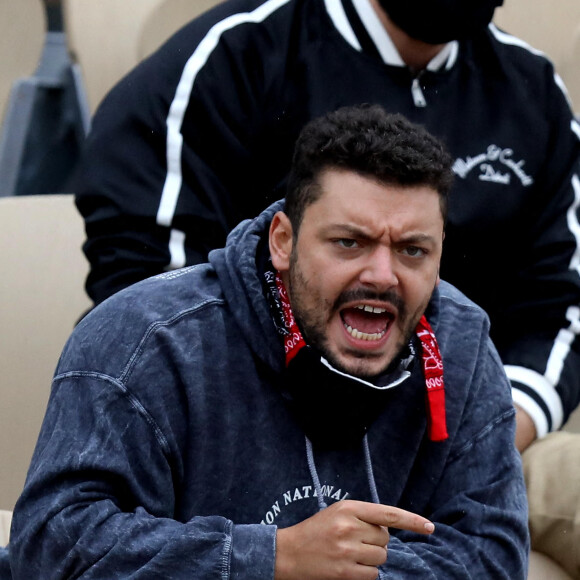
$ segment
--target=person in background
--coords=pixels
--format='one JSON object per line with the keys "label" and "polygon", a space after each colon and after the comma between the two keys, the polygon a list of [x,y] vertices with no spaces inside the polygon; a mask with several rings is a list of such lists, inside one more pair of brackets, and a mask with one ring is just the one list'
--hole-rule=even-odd
{"label": "person in background", "polygon": [[93,310],[78,324],[61,357],[46,415],[25,487],[15,509],[11,540],[11,565],[15,580],[41,578],[157,578],[315,580],[379,578],[526,578],[528,549],[527,506],[520,457],[514,445],[515,417],[508,380],[489,335],[489,320],[483,310],[438,277],[453,162],[441,143],[422,128],[375,105],[343,108],[308,123],[298,140],[286,198],[232,230],[225,247],[211,252],[207,263],[160,275],[121,291]]}

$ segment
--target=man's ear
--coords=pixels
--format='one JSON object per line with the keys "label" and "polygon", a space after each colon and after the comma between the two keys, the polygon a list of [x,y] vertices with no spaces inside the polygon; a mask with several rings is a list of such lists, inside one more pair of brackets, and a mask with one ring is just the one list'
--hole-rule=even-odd
{"label": "man's ear", "polygon": [[291,223],[287,215],[283,212],[279,211],[274,216],[271,223],[269,233],[269,247],[273,265],[279,272],[285,272],[289,270],[293,241],[293,232]]}
{"label": "man's ear", "polygon": [[[437,272],[436,285],[437,286],[439,285],[441,280],[440,277],[440,266],[439,264]],[[442,242],[444,242],[445,238],[445,231],[443,231],[442,238]]]}

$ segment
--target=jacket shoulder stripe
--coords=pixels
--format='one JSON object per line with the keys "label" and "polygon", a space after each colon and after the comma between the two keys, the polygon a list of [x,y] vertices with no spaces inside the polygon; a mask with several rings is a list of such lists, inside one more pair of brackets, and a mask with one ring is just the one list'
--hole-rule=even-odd
{"label": "jacket shoulder stripe", "polygon": [[[505,32],[500,31],[493,23],[489,25],[489,29],[494,36],[500,43],[513,46],[517,46],[537,56],[542,57],[551,62],[552,62],[547,54],[533,47],[523,40]],[[570,107],[572,108],[572,103],[565,85],[560,76],[556,73],[554,73],[554,80],[557,85],[565,96]]]}
{"label": "jacket shoulder stripe", "polygon": [[538,56],[542,56],[545,58],[547,58],[546,54],[539,50],[534,48],[523,40],[517,37],[503,31],[499,30],[495,24],[490,23],[488,27],[491,32],[497,40],[503,44],[521,47],[522,48]]}
{"label": "jacket shoulder stripe", "polygon": [[325,0],[325,7],[335,27],[349,44],[358,51],[362,51],[362,48],[355,34],[349,21],[341,1],[339,0]]}

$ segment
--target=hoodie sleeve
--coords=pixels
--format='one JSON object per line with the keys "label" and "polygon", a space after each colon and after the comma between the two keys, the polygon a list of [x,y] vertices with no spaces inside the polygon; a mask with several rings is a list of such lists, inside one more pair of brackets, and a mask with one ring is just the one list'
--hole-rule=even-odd
{"label": "hoodie sleeve", "polygon": [[122,578],[148,579],[161,578],[212,580],[233,579],[244,580],[273,578],[275,553],[275,527],[264,525],[236,525],[220,516],[196,516],[187,521],[175,520],[179,458],[170,456],[163,434],[141,404],[118,381],[96,373],[70,373],[56,378],[45,419],[32,461],[24,491],[15,508],[10,547],[13,578],[27,580]]}
{"label": "hoodie sleeve", "polygon": [[[446,466],[423,515],[435,522],[435,532],[430,536],[419,536],[409,532],[393,530],[388,547],[388,559],[381,572],[382,578],[448,580],[492,578],[510,580],[524,580],[527,576],[529,542],[527,523],[527,503],[520,459],[514,445],[514,411],[511,407],[508,384],[495,349],[489,342],[485,343],[480,358],[474,370],[471,399],[464,411]],[[433,474],[423,473],[422,477],[427,478]]]}

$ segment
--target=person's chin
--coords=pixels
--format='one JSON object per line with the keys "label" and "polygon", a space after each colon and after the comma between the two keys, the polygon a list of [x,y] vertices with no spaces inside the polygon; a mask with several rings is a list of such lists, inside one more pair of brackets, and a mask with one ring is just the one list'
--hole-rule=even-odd
{"label": "person's chin", "polygon": [[371,379],[383,373],[389,366],[393,357],[387,352],[382,351],[360,350],[350,348],[339,352],[332,352],[325,356],[332,366],[340,371],[366,380]]}

